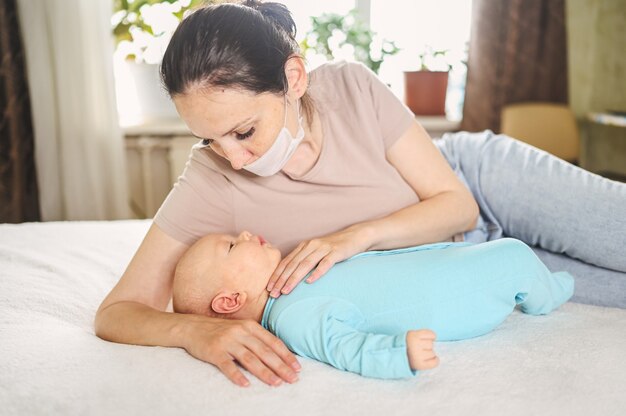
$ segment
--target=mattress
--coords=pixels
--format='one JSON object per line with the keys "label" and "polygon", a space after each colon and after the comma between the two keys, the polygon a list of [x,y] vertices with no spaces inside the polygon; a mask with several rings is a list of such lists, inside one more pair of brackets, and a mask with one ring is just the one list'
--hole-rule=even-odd
{"label": "mattress", "polygon": [[[409,379],[389,381],[364,378],[300,357],[302,368],[299,382],[274,388],[265,385],[248,374],[252,384],[247,388],[235,387],[213,366],[193,358],[182,349],[125,345],[103,341],[94,335],[93,318],[99,304],[116,282],[150,225],[148,220],[135,221],[30,223],[15,225],[0,225],[0,414],[5,415],[107,415],[111,414],[164,415],[178,414],[281,415],[420,415],[589,415],[626,415],[626,309],[569,302],[547,316],[530,316],[515,310],[507,320],[493,332],[478,338],[454,342],[436,342],[436,348],[441,360],[440,366]],[[577,293],[573,299],[590,299],[585,294]]]}

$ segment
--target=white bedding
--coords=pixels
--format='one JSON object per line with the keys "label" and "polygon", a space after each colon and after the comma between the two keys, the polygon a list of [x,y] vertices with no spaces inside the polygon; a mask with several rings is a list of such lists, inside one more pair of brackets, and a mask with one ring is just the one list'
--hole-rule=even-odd
{"label": "white bedding", "polygon": [[0,225],[0,415],[124,414],[285,415],[357,414],[420,415],[626,415],[626,310],[570,303],[547,316],[528,316],[516,310],[496,331],[480,338],[452,343],[436,343],[441,362],[438,368],[406,380],[386,381],[363,378],[302,358],[303,369],[298,383],[271,389],[255,379],[247,390],[235,387],[212,366],[195,359],[181,349],[122,345],[101,341],[93,332],[93,316],[100,302],[117,280],[148,227],[149,221],[117,221]]}

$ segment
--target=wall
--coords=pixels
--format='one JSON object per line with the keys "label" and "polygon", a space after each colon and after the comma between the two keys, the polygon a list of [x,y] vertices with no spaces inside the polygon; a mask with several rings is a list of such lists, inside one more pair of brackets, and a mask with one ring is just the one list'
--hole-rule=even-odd
{"label": "wall", "polygon": [[626,128],[600,126],[585,121],[587,113],[614,110],[626,111],[626,0],[566,0],[566,13],[568,37],[568,56],[570,105],[580,122],[583,150],[581,157],[581,163],[585,168],[599,172],[611,171],[626,176]]}
{"label": "wall", "polygon": [[[130,191],[130,204],[135,218],[152,218],[166,197],[184,169],[192,147],[199,140],[195,137],[173,133],[170,125],[169,129],[165,130],[163,134],[155,135],[149,131],[142,133],[134,132],[126,135],[126,150],[129,187]],[[181,123],[178,130],[187,128]]]}

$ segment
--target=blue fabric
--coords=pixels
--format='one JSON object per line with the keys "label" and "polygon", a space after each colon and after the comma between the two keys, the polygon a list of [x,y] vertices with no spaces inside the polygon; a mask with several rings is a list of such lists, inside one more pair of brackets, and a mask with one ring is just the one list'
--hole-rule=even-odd
{"label": "blue fabric", "polygon": [[445,135],[434,143],[446,159],[461,181],[465,183],[474,196],[480,207],[480,217],[475,229],[465,233],[465,241],[478,243],[503,237],[511,237],[519,239],[530,245],[609,270],[626,274],[626,184],[601,177],[562,160],[546,152],[507,136],[495,134],[489,130],[477,133],[460,132]]}
{"label": "blue fabric", "polygon": [[475,229],[465,233],[465,241],[477,243],[505,237],[517,238],[530,245],[550,270],[568,271],[576,280],[576,292],[571,301],[602,306],[626,308],[626,184],[607,179],[566,162],[546,152],[507,136],[487,131],[475,133],[462,132],[447,134],[434,142],[459,178],[473,194],[480,207],[480,216]]}
{"label": "blue fabric", "polygon": [[575,292],[570,301],[571,302],[626,309],[626,273],[616,271],[588,264],[576,259],[574,259],[563,254],[557,254],[536,247],[532,247],[534,252],[551,271],[567,271],[575,278]]}
{"label": "blue fabric", "polygon": [[528,246],[519,240],[504,238],[482,244],[460,243],[440,243],[395,250],[364,252],[335,265],[323,278],[312,284],[301,283],[288,295],[269,300],[265,308],[262,321],[263,326],[281,338],[291,350],[298,354],[328,363],[340,369],[376,378],[400,378],[415,375],[409,366],[405,340],[407,331],[415,329],[430,329],[436,332],[438,341],[460,340],[485,334],[502,323],[518,303],[523,312],[531,314],[546,314],[568,300],[573,294],[574,280],[567,272],[551,273]]}

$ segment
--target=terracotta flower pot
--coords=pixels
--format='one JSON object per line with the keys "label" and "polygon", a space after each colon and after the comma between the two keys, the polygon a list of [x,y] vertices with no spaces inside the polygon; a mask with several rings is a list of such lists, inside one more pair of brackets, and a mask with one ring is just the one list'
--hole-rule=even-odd
{"label": "terracotta flower pot", "polygon": [[448,80],[448,72],[438,71],[408,71],[404,72],[405,82],[405,102],[414,114],[418,115],[445,116],[445,103]]}

